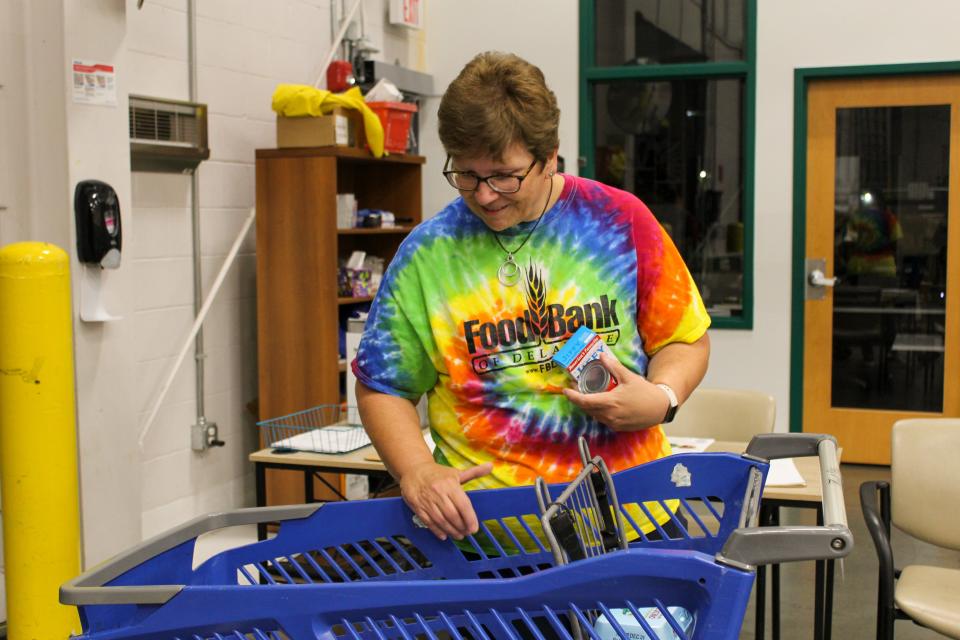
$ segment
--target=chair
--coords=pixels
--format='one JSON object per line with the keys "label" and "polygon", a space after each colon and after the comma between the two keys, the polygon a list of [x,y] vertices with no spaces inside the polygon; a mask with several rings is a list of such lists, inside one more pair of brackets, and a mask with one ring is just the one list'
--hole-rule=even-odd
{"label": "chair", "polygon": [[956,479],[956,469],[960,456],[960,418],[902,419],[895,423],[892,432],[891,482],[873,481],[863,483],[860,488],[861,507],[879,558],[879,582],[876,638],[884,640],[893,640],[896,619],[907,619],[951,638],[960,638],[960,570],[936,566],[910,565],[899,570],[895,567],[890,538],[891,524],[912,537],[947,549],[960,550],[960,484]]}
{"label": "chair", "polygon": [[673,422],[663,425],[666,435],[673,436],[708,437],[723,441],[747,442],[756,434],[773,432],[776,412],[774,397],[758,391],[708,388],[698,388],[689,397],[677,412]]}
{"label": "chair", "polygon": [[[673,421],[662,426],[667,436],[705,437],[727,442],[749,442],[754,435],[773,432],[775,422],[775,401],[772,396],[758,391],[709,388],[697,388],[687,399],[677,412]],[[762,637],[765,621],[766,568],[762,566],[757,568],[756,615],[755,629],[756,637]],[[780,607],[779,594],[780,574],[778,565],[773,565],[772,572],[773,589],[772,606],[774,625],[774,637],[780,637],[778,624]],[[779,513],[777,508],[761,502],[760,523],[771,525],[779,523]]]}

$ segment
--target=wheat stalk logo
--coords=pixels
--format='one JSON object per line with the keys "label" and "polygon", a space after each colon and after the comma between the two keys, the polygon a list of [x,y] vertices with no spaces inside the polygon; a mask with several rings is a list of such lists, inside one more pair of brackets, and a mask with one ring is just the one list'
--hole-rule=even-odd
{"label": "wheat stalk logo", "polygon": [[525,275],[525,285],[528,309],[530,313],[531,330],[534,336],[541,337],[546,334],[549,324],[546,301],[546,285],[540,268],[536,266],[530,260]]}

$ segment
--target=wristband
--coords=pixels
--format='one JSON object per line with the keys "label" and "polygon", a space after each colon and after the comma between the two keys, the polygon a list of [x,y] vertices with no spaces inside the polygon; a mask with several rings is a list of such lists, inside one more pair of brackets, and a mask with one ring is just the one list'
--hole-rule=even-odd
{"label": "wristband", "polygon": [[657,383],[656,386],[660,388],[666,395],[669,402],[669,406],[664,417],[661,422],[662,424],[670,423],[674,418],[679,406],[679,401],[674,391],[669,385],[662,383]]}

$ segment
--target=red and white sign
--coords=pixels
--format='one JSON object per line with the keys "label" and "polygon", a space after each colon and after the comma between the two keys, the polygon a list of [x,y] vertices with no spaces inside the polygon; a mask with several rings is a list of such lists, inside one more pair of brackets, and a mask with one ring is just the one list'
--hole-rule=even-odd
{"label": "red and white sign", "polygon": [[116,74],[114,66],[109,64],[73,59],[71,68],[73,101],[77,103],[116,106],[117,105]]}
{"label": "red and white sign", "polygon": [[417,29],[422,29],[423,13],[423,4],[424,0],[390,0],[389,23]]}

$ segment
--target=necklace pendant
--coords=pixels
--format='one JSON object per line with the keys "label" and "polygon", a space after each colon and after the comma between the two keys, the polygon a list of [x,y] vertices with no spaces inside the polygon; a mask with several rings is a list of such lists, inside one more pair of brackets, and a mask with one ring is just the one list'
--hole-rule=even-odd
{"label": "necklace pendant", "polygon": [[514,253],[519,252],[535,232],[549,205],[553,190],[553,179],[551,178],[547,198],[539,216],[533,226],[515,250],[511,252],[503,245],[497,232],[492,230],[494,238],[501,249],[507,254],[505,260],[500,266],[497,273],[498,279],[502,285],[510,287],[514,286],[519,282],[521,275],[521,269],[514,259]]}
{"label": "necklace pendant", "polygon": [[520,267],[515,261],[512,254],[508,253],[506,258],[499,268],[497,274],[500,283],[509,287],[515,286],[519,282],[520,276]]}

